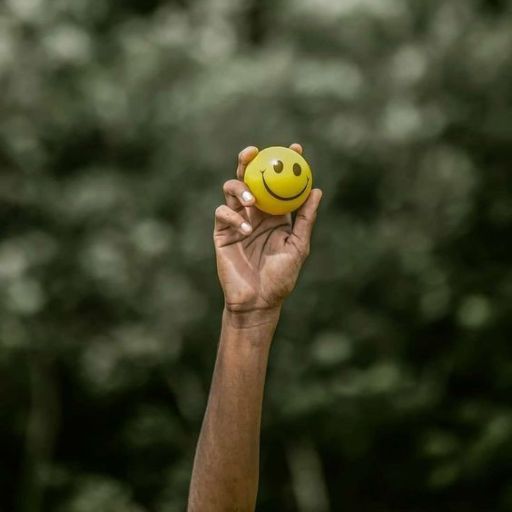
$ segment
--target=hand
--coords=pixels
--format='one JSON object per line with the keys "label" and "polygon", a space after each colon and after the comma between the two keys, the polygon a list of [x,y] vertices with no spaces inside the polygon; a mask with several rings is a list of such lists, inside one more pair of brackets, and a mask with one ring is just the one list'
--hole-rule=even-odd
{"label": "hand", "polygon": [[[223,185],[226,203],[216,208],[215,217],[214,242],[216,251],[218,274],[224,292],[226,307],[229,311],[244,312],[278,308],[284,299],[293,289],[304,261],[309,253],[310,239],[322,193],[319,189],[313,189],[306,201],[298,211],[293,226],[290,214],[279,216],[275,216],[264,213],[254,206],[255,200],[243,180],[245,169],[248,164],[258,153],[258,148],[248,147],[239,154],[237,178],[228,181]],[[299,144],[293,144],[289,147],[301,154],[303,150]]]}

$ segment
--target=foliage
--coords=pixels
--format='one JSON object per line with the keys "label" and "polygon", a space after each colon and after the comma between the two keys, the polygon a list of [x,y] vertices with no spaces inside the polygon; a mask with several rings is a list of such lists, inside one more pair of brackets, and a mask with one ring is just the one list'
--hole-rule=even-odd
{"label": "foliage", "polygon": [[192,459],[212,371],[222,305],[211,246],[212,212],[221,199],[221,184],[234,173],[235,155],[243,146],[303,143],[324,198],[311,255],[296,291],[286,306],[272,352],[264,415],[259,511],[511,511],[512,410],[510,406],[512,306],[510,162],[512,158],[512,3],[506,0],[293,0],[265,1],[191,0],[123,2],[8,0],[0,6],[0,212],[2,223],[0,246],[0,510],[96,512],[137,511],[173,512],[184,509]]}

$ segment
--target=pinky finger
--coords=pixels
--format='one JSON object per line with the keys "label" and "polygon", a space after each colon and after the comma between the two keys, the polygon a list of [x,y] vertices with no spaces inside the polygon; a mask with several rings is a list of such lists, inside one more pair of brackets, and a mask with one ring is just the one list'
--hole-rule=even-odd
{"label": "pinky finger", "polygon": [[215,212],[215,231],[218,232],[228,228],[232,228],[237,231],[246,236],[252,232],[252,228],[245,218],[235,211],[230,208],[226,205],[220,205]]}

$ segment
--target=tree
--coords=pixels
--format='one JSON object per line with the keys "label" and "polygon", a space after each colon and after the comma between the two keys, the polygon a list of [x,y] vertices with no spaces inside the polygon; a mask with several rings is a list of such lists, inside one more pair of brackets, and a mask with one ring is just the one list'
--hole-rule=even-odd
{"label": "tree", "polygon": [[295,295],[287,305],[273,350],[264,420],[260,510],[310,510],[507,511],[512,505],[510,475],[512,412],[509,403],[512,275],[510,271],[512,203],[509,176],[511,126],[512,22],[510,2],[416,1],[177,2],[10,2],[0,6],[0,113],[0,219],[0,366],[1,370],[0,507],[6,510],[182,511],[213,361],[221,304],[214,268],[211,229],[222,182],[234,172],[236,152],[246,145],[302,143],[325,198],[310,260]]}

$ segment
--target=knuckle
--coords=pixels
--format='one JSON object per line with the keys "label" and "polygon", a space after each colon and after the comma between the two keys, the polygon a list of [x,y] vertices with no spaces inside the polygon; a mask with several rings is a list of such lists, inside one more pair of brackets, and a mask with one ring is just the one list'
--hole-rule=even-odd
{"label": "knuckle", "polygon": [[310,252],[310,244],[308,243],[302,247],[301,254],[302,258],[305,259],[309,256]]}
{"label": "knuckle", "polygon": [[223,186],[223,191],[227,194],[229,194],[233,192],[237,189],[238,185],[240,182],[239,181],[234,179],[229,179],[231,180],[226,181]]}

